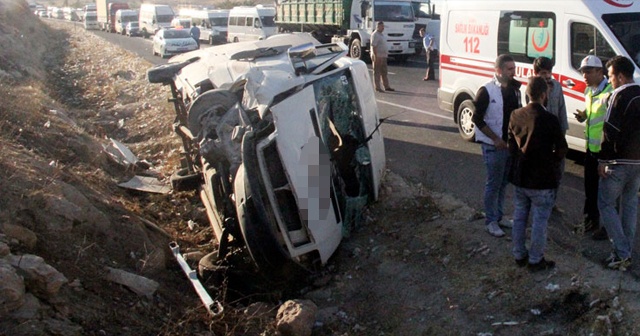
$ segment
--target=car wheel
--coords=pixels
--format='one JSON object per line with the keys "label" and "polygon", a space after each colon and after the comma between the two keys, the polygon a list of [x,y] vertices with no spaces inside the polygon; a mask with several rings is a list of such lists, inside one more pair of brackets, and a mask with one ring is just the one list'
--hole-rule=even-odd
{"label": "car wheel", "polygon": [[202,174],[193,172],[190,174],[187,168],[183,168],[173,173],[170,180],[173,190],[178,191],[183,191],[196,190],[202,182]]}
{"label": "car wheel", "polygon": [[233,42],[235,43],[239,42],[239,41],[238,37],[234,37],[234,38]]}
{"label": "car wheel", "polygon": [[474,141],[476,128],[472,120],[472,117],[475,111],[475,107],[472,100],[468,99],[460,104],[457,111],[457,121],[459,132],[462,138],[467,141],[472,142]]}
{"label": "car wheel", "polygon": [[214,44],[213,37],[214,36],[210,36],[209,39],[209,44],[212,45]]}

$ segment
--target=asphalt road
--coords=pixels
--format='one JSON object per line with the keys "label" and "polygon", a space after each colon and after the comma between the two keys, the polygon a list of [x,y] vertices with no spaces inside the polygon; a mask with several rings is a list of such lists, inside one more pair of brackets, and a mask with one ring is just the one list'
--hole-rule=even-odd
{"label": "asphalt road", "polygon": [[[387,161],[387,168],[414,183],[420,183],[430,190],[449,193],[480,211],[483,209],[482,198],[485,173],[480,146],[475,143],[467,142],[461,139],[451,114],[438,109],[437,98],[438,81],[422,81],[426,65],[424,56],[410,58],[406,63],[389,62],[389,77],[391,86],[397,91],[386,93],[377,93],[377,103],[382,118],[387,118],[381,129],[384,136]],[[555,227],[554,232],[570,235],[572,225],[581,221],[584,198],[582,164],[582,154],[571,151],[567,159],[565,170],[558,197],[558,205],[566,211],[562,216],[552,215],[551,225]],[[135,53],[155,64],[166,63],[159,57],[151,55],[151,39],[133,38],[95,31],[92,32]],[[607,241],[593,242],[585,235],[585,249],[578,252],[597,262],[608,254],[610,249]],[[507,190],[506,210],[507,216],[513,212],[513,189],[510,185]],[[635,251],[640,248],[637,239]],[[209,47],[206,43],[201,48]],[[638,255],[633,258],[639,260]],[[640,270],[633,273],[640,274]]]}

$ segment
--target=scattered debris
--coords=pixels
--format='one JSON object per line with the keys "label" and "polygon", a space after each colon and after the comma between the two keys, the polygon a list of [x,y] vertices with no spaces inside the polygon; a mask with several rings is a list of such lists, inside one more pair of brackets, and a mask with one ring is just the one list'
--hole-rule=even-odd
{"label": "scattered debris", "polygon": [[158,180],[158,178],[145,176],[140,176],[136,175],[133,178],[126,182],[118,184],[119,187],[141,191],[153,193],[168,194],[171,190],[170,186]]}
{"label": "scattered debris", "polygon": [[114,282],[125,286],[140,296],[144,296],[151,299],[153,295],[159,287],[159,283],[151,279],[121,270],[109,267],[106,267],[108,271],[107,275],[105,277],[106,280]]}
{"label": "scattered debris", "polygon": [[507,321],[503,322],[496,322],[492,323],[492,326],[515,326],[521,324],[520,322],[514,321]]}
{"label": "scattered debris", "polygon": [[199,279],[196,271],[191,269],[187,262],[180,252],[179,245],[175,242],[171,242],[169,245],[172,252],[174,256],[178,262],[180,266],[191,282],[193,286],[208,312],[214,317],[218,316],[223,313],[224,310],[222,305],[218,300],[214,301],[209,294],[202,284]]}
{"label": "scattered debris", "polygon": [[133,154],[130,149],[120,142],[114,139],[110,138],[109,140],[111,141],[110,145],[103,145],[104,151],[117,163],[126,167],[134,165],[138,162],[138,158]]}
{"label": "scattered debris", "polygon": [[560,289],[560,286],[558,284],[554,284],[550,283],[546,286],[545,285],[545,289],[552,292],[556,291]]}

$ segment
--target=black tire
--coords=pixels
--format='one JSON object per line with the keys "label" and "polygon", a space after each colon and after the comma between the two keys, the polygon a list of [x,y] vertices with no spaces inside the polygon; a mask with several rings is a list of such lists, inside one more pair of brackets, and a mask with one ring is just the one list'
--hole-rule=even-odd
{"label": "black tire", "polygon": [[184,191],[195,190],[201,185],[202,181],[202,175],[199,173],[189,173],[188,168],[182,168],[171,175],[170,180],[173,190],[178,191]]}
{"label": "black tire", "polygon": [[214,113],[219,116],[225,113],[230,108],[238,102],[237,96],[227,90],[219,89],[216,89],[207,91],[196,98],[191,105],[188,111],[188,127],[192,134],[196,135],[200,133],[201,129],[201,125],[200,123],[204,115],[209,115],[210,113]]}
{"label": "black tire", "polygon": [[239,41],[238,37],[234,37],[234,38],[233,42],[235,43],[239,42]]}
{"label": "black tire", "polygon": [[401,63],[406,63],[408,59],[409,56],[407,55],[398,55],[400,56],[395,56],[396,60]]}
{"label": "black tire", "polygon": [[214,45],[214,42],[213,37],[214,36],[210,35],[209,40],[210,41],[208,41],[210,45]]}
{"label": "black tire", "polygon": [[364,60],[363,57],[362,48],[360,39],[355,38],[350,45],[349,53],[350,57],[355,59]]}
{"label": "black tire", "polygon": [[457,110],[457,122],[460,135],[464,140],[471,142],[475,141],[475,134],[476,128],[472,121],[472,117],[475,111],[475,107],[472,100],[468,99],[463,101],[460,105]]}

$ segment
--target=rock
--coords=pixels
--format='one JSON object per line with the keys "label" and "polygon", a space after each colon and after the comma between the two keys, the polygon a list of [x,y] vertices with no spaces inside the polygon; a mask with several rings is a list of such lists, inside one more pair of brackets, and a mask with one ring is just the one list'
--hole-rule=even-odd
{"label": "rock", "polygon": [[17,309],[25,303],[25,287],[23,279],[17,273],[16,269],[6,262],[0,259],[0,316],[3,316],[3,314]]}
{"label": "rock", "polygon": [[278,310],[276,321],[276,329],[284,336],[310,336],[315,322],[315,316],[317,312],[317,306],[312,301],[306,300],[288,300]]}
{"label": "rock", "polygon": [[0,258],[4,257],[10,254],[10,249],[8,245],[4,242],[0,242]]}
{"label": "rock", "polygon": [[316,317],[317,320],[325,324],[329,324],[333,323],[337,321],[337,316],[335,315],[339,312],[339,307],[335,306],[331,306],[333,307],[329,307],[323,308],[318,310]]}
{"label": "rock", "polygon": [[41,303],[35,296],[30,293],[26,293],[25,296],[24,304],[16,310],[10,314],[10,317],[22,321],[29,320],[41,317],[39,315],[41,307]]}
{"label": "rock", "polygon": [[21,256],[10,255],[8,258],[12,266],[16,268],[23,277],[27,288],[37,295],[43,295],[46,299],[56,295],[63,284],[67,283],[68,281],[64,275],[51,266],[46,263],[43,258],[35,255],[26,254]]}
{"label": "rock", "polygon": [[322,288],[320,289],[308,292],[305,296],[307,299],[316,302],[327,301],[331,298],[332,294],[332,292],[330,288]]}
{"label": "rock", "polygon": [[68,231],[76,225],[88,223],[95,229],[100,232],[108,232],[110,228],[108,217],[94,206],[81,192],[74,187],[58,180],[48,186],[47,193],[35,196],[37,205],[42,208],[35,212],[38,222],[44,225],[50,230]]}
{"label": "rock", "polygon": [[127,287],[131,290],[137,294],[141,296],[145,296],[151,298],[154,293],[158,289],[159,285],[156,281],[131,273],[118,269],[107,267],[108,273],[105,277],[106,280],[121,284]]}
{"label": "rock", "polygon": [[82,327],[75,324],[66,320],[48,319],[43,321],[46,329],[49,335],[80,336],[85,335]]}
{"label": "rock", "polygon": [[31,250],[35,248],[37,242],[37,238],[36,234],[32,231],[20,225],[5,223],[3,226],[3,231],[6,236],[13,239],[16,239],[22,244]]}

